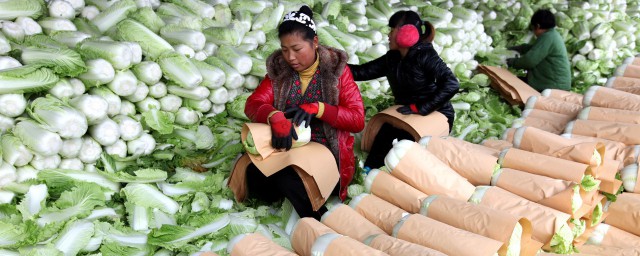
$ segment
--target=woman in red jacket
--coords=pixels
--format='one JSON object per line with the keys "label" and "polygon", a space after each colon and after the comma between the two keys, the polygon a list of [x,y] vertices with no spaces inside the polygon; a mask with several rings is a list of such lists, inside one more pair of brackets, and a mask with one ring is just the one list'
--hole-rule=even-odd
{"label": "woman in red jacket", "polygon": [[[355,169],[355,162],[353,150],[354,138],[350,133],[358,133],[365,127],[364,108],[359,90],[346,63],[348,58],[344,51],[319,45],[311,10],[308,6],[302,6],[299,11],[294,11],[285,15],[283,21],[278,28],[281,49],[274,52],[267,60],[267,75],[246,102],[245,113],[252,122],[267,123],[272,127],[272,146],[277,149],[289,150],[297,136],[293,127],[293,122],[299,125],[302,121],[311,126],[312,133],[311,140],[324,145],[334,154],[340,174],[340,181],[335,190],[343,201],[346,197],[346,189],[352,179]],[[250,197],[255,197],[267,201],[274,201],[285,197],[291,202],[300,217],[313,217],[317,219],[327,210],[323,207],[317,211],[313,210],[301,179],[290,166],[268,177],[264,176],[252,163],[247,170],[247,182]],[[291,122],[287,117],[293,118]]]}

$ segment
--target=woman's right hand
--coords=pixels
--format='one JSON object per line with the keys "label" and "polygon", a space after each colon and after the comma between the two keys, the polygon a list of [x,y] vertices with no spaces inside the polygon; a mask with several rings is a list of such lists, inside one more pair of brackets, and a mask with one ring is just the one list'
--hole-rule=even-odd
{"label": "woman's right hand", "polygon": [[298,138],[297,134],[294,127],[291,122],[285,117],[283,112],[278,112],[274,114],[269,118],[272,134],[272,140],[271,138],[272,147],[276,149],[284,149],[288,150],[291,149],[293,140],[297,140]]}

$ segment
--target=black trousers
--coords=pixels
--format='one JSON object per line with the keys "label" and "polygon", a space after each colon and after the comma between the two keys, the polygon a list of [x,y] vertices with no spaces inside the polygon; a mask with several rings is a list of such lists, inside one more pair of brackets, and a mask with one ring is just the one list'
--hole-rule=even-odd
{"label": "black trousers", "polygon": [[318,220],[328,209],[323,205],[318,211],[314,211],[303,183],[300,177],[293,168],[287,167],[268,177],[265,176],[254,164],[250,164],[247,168],[246,174],[249,196],[269,203],[275,202],[285,198],[289,200],[300,217],[312,217]]}

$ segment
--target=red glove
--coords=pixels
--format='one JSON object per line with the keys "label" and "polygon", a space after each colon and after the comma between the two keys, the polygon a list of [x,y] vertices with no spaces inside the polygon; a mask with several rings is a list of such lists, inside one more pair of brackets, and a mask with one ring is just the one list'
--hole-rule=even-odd
{"label": "red glove", "polygon": [[410,104],[412,105],[403,106],[398,108],[397,111],[398,112],[405,115],[414,114],[419,114],[419,112],[416,105],[414,104]]}
{"label": "red glove", "polygon": [[272,146],[277,149],[284,149],[289,150],[292,146],[292,140],[297,140],[298,138],[297,134],[291,122],[285,118],[285,115],[281,112],[277,112],[269,118],[272,134]]}
{"label": "red glove", "polygon": [[319,108],[319,103],[308,103],[299,105],[290,109],[286,111],[287,116],[293,115],[292,121],[298,125],[301,125],[302,121],[305,121],[305,127],[309,127],[312,118],[318,114]]}

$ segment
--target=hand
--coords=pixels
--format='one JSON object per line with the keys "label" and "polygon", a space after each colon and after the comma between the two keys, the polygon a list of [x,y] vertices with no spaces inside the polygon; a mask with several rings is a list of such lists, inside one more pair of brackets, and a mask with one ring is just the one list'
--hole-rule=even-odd
{"label": "hand", "polygon": [[398,112],[405,115],[414,114],[418,114],[419,112],[415,104],[410,104],[412,105],[407,105],[399,107],[397,110],[397,112]]}
{"label": "hand", "polygon": [[305,127],[309,127],[312,118],[318,114],[319,108],[319,103],[315,102],[317,103],[312,103],[302,104],[287,110],[286,109],[285,113],[288,117],[293,115],[292,119],[293,123],[296,123],[299,127],[303,121],[305,121]]}
{"label": "hand", "polygon": [[515,60],[516,62],[517,58],[507,58],[506,60],[507,66],[511,67],[515,64]]}
{"label": "hand", "polygon": [[284,149],[288,150],[291,149],[293,140],[297,140],[298,138],[297,134],[291,122],[286,118],[282,112],[278,112],[273,115],[269,118],[271,128],[272,136],[271,143],[274,149]]}
{"label": "hand", "polygon": [[507,47],[508,50],[512,50],[518,52],[518,53],[522,53],[524,49],[523,45],[517,45],[515,46]]}

